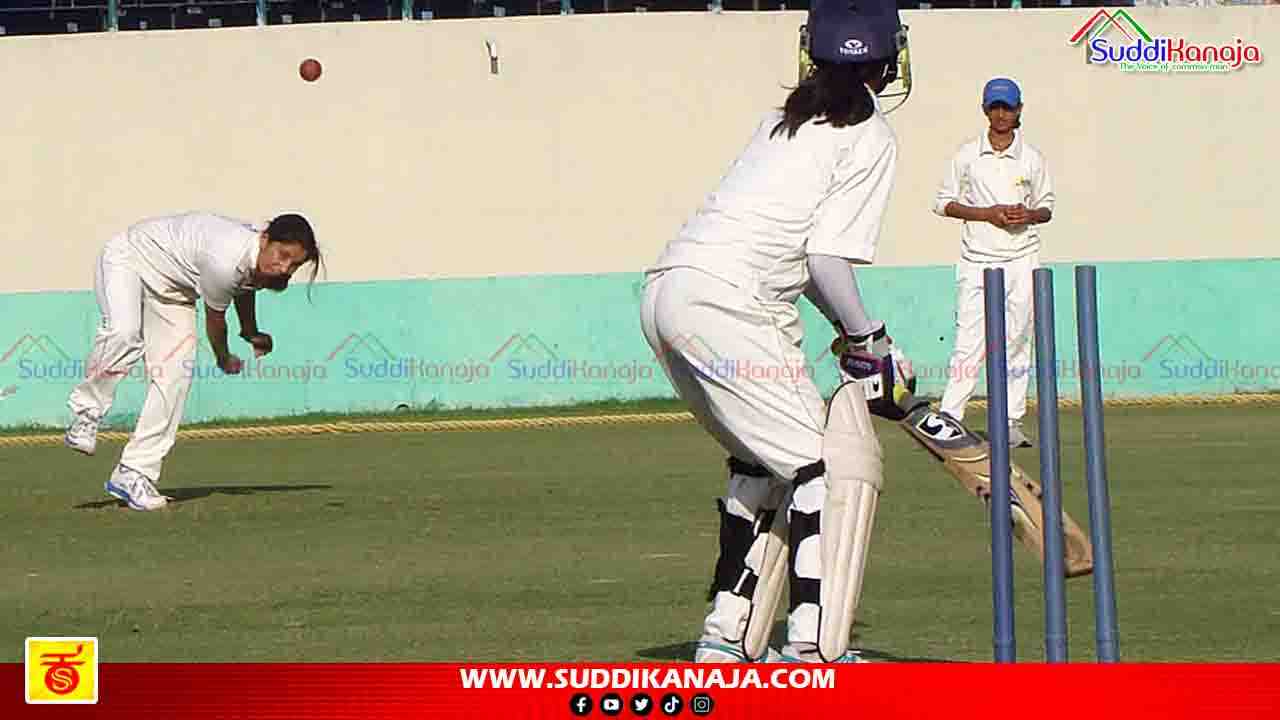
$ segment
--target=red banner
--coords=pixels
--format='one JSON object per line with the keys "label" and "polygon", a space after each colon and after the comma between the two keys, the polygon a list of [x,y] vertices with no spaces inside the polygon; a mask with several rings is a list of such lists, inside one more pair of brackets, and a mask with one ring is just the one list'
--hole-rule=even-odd
{"label": "red banner", "polygon": [[877,720],[904,718],[1075,720],[1090,718],[1220,720],[1271,717],[1280,709],[1280,665],[1111,665],[869,664],[832,666],[647,664],[102,664],[98,671],[95,704],[27,704],[26,697],[48,672],[53,692],[65,692],[71,673],[0,664],[0,718],[244,718],[325,720],[341,718],[571,718],[575,717],[724,718],[856,717]]}

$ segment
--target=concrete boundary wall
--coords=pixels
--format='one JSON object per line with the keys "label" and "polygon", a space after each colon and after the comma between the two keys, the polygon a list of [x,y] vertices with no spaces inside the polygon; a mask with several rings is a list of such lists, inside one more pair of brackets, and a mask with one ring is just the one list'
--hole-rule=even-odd
{"label": "concrete boundary wall", "polygon": [[[357,281],[637,271],[653,259],[731,161],[763,111],[780,103],[796,74],[798,12],[767,13],[663,13],[342,24],[0,39],[0,70],[10,102],[1,117],[0,238],[8,251],[0,268],[0,292],[87,289],[97,248],[112,234],[140,217],[202,207],[259,220],[288,209],[310,214],[331,257],[330,280]],[[908,12],[917,87],[906,107],[890,116],[902,142],[900,175],[878,261],[890,267],[952,263],[957,252],[958,226],[929,214],[931,198],[951,151],[984,126],[977,104],[981,83],[993,74],[1013,74],[1026,88],[1026,133],[1047,155],[1059,187],[1059,215],[1045,231],[1047,261],[1272,257],[1265,202],[1275,195],[1280,157],[1270,140],[1280,78],[1268,53],[1280,51],[1280,14],[1270,7],[1129,9],[1148,32],[1219,44],[1240,36],[1262,47],[1264,63],[1226,74],[1139,74],[1088,65],[1066,38],[1097,10]],[[305,57],[320,58],[326,71],[318,83],[302,83],[296,69]],[[485,40],[497,42],[500,73],[491,75]]]}
{"label": "concrete boundary wall", "polygon": [[[334,283],[318,288],[312,304],[301,291],[260,298],[260,325],[275,336],[276,352],[260,361],[250,361],[240,377],[220,374],[202,337],[181,340],[198,346],[195,362],[187,369],[196,379],[186,408],[188,420],[279,416],[312,412],[390,411],[402,406],[413,408],[515,407],[674,396],[672,390],[639,330],[640,275],[633,273]],[[1280,261],[1222,261],[1106,263],[1099,265],[1099,302],[1104,394],[1110,398],[1222,394],[1280,390],[1280,336],[1275,335],[1273,305],[1256,300],[1272,292]],[[0,426],[61,423],[68,417],[65,398],[81,374],[98,314],[91,293],[80,291],[0,295]],[[949,267],[865,268],[860,275],[863,293],[916,364],[922,395],[939,396],[949,376],[948,357],[954,339]],[[805,302],[805,368],[774,368],[745,365],[736,357],[718,355],[713,373],[808,373],[825,391],[835,387],[836,369],[827,347],[832,337],[829,325]],[[1072,267],[1055,264],[1060,396],[1078,398],[1080,369],[1076,353]],[[123,382],[110,418],[113,424],[132,426],[149,376],[141,365]],[[232,349],[248,360],[249,346],[233,338]]]}

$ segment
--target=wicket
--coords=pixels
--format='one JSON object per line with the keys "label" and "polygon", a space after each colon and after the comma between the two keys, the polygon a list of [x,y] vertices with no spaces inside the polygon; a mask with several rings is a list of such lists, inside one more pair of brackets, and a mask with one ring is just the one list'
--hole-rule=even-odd
{"label": "wicket", "polygon": [[[1119,656],[1110,519],[1110,503],[1106,474],[1095,265],[1075,266],[1077,332],[1080,366],[1090,532],[1094,553],[1093,581],[1097,656],[1100,662],[1118,662]],[[1044,514],[1045,657],[1048,663],[1068,661],[1063,541],[1056,348],[1052,270],[1042,267],[1033,271],[1037,407]],[[985,330],[987,355],[988,433],[991,455],[991,516],[995,662],[1016,662],[1013,594],[1012,531],[1008,418],[1004,269],[984,269]]]}

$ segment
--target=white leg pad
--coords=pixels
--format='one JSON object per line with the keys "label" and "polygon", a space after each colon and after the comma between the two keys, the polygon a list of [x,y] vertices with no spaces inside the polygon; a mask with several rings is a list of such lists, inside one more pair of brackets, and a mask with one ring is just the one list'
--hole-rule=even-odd
{"label": "white leg pad", "polygon": [[831,401],[823,449],[825,477],[815,478],[796,488],[792,504],[795,551],[792,611],[788,630],[792,644],[817,642],[819,654],[824,661],[837,661],[849,649],[851,634],[861,592],[871,533],[883,478],[881,448],[860,386],[849,382],[838,389]]}
{"label": "white leg pad", "polygon": [[[757,660],[766,655],[774,620],[787,580],[789,549],[787,514],[783,507],[785,486],[777,486],[772,525],[759,535],[748,557],[748,565],[757,568],[756,586],[752,598],[752,608],[744,639],[744,651],[748,659]],[[759,551],[757,559],[751,556]]]}
{"label": "white leg pad", "polygon": [[722,511],[721,547],[712,594],[713,607],[704,622],[703,640],[726,643],[739,649],[747,660],[763,658],[767,651],[770,632],[785,583],[788,556],[786,516],[777,510],[785,505],[788,486],[770,477],[757,477],[732,473]]}

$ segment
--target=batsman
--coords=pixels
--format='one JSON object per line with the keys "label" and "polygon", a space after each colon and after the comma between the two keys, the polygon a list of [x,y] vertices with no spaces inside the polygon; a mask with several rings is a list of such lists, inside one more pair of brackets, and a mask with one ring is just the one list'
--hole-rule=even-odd
{"label": "batsman", "polygon": [[[877,98],[897,77],[907,35],[892,0],[814,0],[806,23],[812,67],[778,109],[767,112],[745,147],[714,190],[647,271],[640,319],[643,332],[675,389],[700,423],[727,451],[728,485],[720,506],[719,551],[695,658],[699,662],[855,662],[851,638],[883,476],[881,448],[870,412],[898,412],[891,390],[869,404],[865,388],[909,375],[907,359],[894,346],[883,322],[874,319],[863,304],[853,268],[873,261],[896,170],[897,143]],[[796,302],[806,295],[846,339],[841,366],[846,378],[826,405],[811,377],[801,347],[803,330]],[[783,593],[789,594],[786,640],[780,652],[769,649],[770,635]]]}

